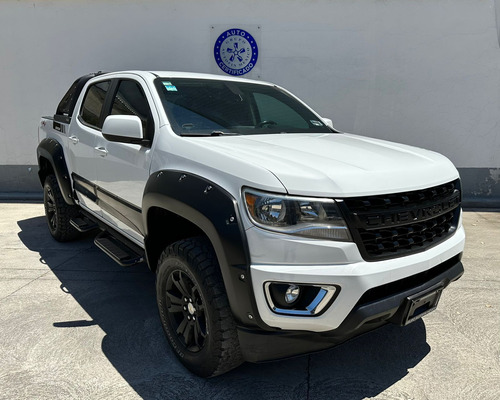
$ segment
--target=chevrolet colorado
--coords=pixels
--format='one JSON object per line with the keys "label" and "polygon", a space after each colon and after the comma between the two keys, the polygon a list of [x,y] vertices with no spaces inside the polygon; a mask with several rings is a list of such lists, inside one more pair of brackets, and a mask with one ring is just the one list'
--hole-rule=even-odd
{"label": "chevrolet colorado", "polygon": [[461,192],[458,171],[446,157],[423,149],[341,132],[288,91],[271,83],[212,75],[172,72],[128,71],[90,74],[77,79],[58,105],[55,116],[41,118],[37,155],[49,232],[58,241],[74,240],[82,232],[96,230],[95,244],[117,262],[126,267],[145,261],[155,275],[159,314],[166,336],[182,364],[204,378],[224,373],[245,361],[255,362],[273,360],[325,349],[388,323],[405,326],[435,309],[444,288],[463,274],[461,259],[465,237],[461,219]]}

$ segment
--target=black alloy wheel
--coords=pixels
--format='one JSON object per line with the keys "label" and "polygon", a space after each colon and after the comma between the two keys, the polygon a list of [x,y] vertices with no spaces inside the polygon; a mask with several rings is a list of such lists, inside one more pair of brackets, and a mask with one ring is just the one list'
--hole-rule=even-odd
{"label": "black alloy wheel", "polygon": [[64,242],[76,239],[79,235],[79,233],[70,223],[71,218],[79,216],[79,209],[77,206],[67,204],[64,200],[56,178],[52,173],[45,178],[44,187],[44,206],[48,227],[51,234],[57,241]]}
{"label": "black alloy wheel", "polygon": [[207,334],[207,325],[204,302],[200,290],[188,273],[180,270],[174,270],[169,275],[167,279],[166,289],[168,317],[178,336],[187,350],[194,353],[198,352],[203,348]]}
{"label": "black alloy wheel", "polygon": [[156,290],[159,313],[163,328],[174,353],[184,366],[194,373],[202,377],[210,377],[222,374],[240,365],[243,361],[240,349],[236,325],[230,308],[217,258],[211,244],[206,238],[199,237],[181,240],[170,245],[164,250],[159,259],[156,274]]}
{"label": "black alloy wheel", "polygon": [[50,231],[55,231],[57,228],[57,209],[55,203],[55,198],[52,189],[49,185],[46,185],[44,192],[44,201],[46,216]]}

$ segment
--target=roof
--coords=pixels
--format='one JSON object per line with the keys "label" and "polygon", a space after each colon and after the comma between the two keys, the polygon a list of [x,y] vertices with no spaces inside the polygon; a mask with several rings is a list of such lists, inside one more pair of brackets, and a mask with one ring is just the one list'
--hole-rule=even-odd
{"label": "roof", "polygon": [[115,71],[103,74],[104,75],[110,75],[128,73],[139,75],[145,78],[151,78],[151,75],[155,75],[155,77],[166,78],[179,78],[202,79],[218,80],[229,81],[244,82],[251,83],[272,85],[272,83],[264,81],[247,79],[248,78],[235,77],[227,75],[222,75],[203,73],[199,73],[176,71],[154,71],[132,70],[126,70],[122,71]]}

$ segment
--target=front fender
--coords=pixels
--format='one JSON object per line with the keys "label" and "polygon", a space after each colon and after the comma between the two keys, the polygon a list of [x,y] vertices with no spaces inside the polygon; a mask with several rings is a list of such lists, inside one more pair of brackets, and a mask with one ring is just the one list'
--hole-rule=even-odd
{"label": "front fender", "polygon": [[146,243],[148,239],[148,212],[153,207],[158,207],[175,214],[191,222],[204,232],[212,244],[218,259],[224,283],[233,314],[240,325],[251,326],[260,326],[250,276],[250,261],[245,232],[242,225],[236,200],[229,193],[219,186],[198,176],[180,171],[163,171],[157,172],[150,177],[147,183],[143,199],[143,221],[146,233],[145,238]]}

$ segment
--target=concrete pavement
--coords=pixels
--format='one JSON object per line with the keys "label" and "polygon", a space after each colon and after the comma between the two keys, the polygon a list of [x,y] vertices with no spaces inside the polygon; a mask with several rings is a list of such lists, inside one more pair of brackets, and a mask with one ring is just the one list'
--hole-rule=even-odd
{"label": "concrete pavement", "polygon": [[127,269],[118,266],[93,245],[91,236],[66,244],[57,243],[49,236],[41,203],[0,203],[0,366],[0,399],[348,399],[499,399],[500,392],[500,212],[465,212],[464,222],[468,236],[464,257],[465,275],[444,292],[437,310],[405,328],[387,326],[323,353],[277,362],[257,365],[245,364],[228,374],[208,380],[197,378],[184,369],[166,343],[157,314],[153,276],[144,264]]}

